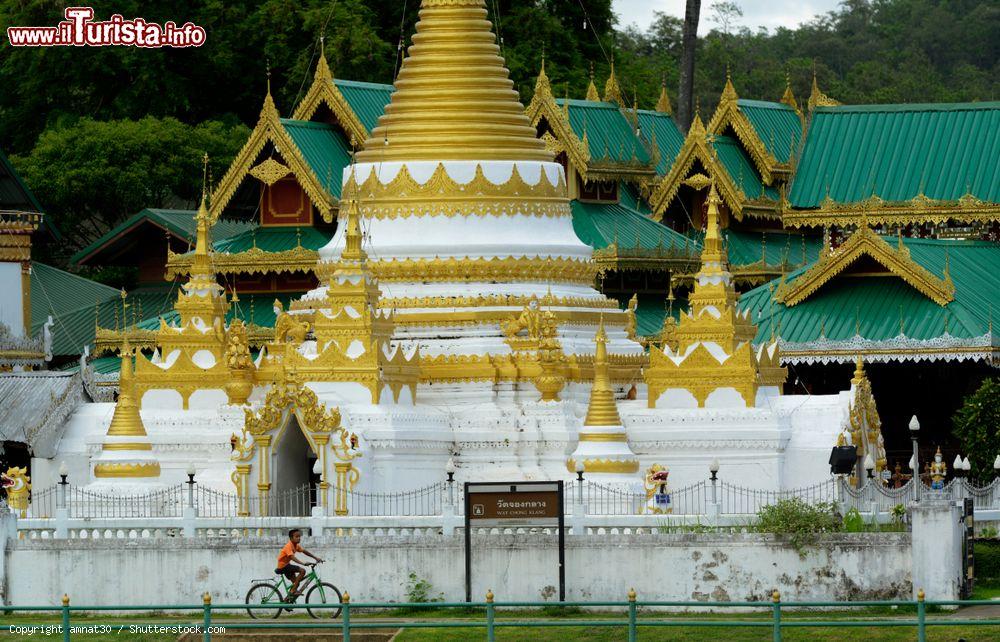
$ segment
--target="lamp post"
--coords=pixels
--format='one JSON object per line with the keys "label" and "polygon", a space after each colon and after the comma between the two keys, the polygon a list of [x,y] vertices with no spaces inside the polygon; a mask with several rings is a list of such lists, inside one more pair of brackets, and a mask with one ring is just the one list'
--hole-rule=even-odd
{"label": "lamp post", "polygon": [[913,415],[909,423],[909,429],[912,443],[913,451],[911,462],[911,470],[913,471],[914,491],[914,501],[919,501],[920,497],[921,483],[919,466],[918,445],[918,437],[920,426],[916,415]]}
{"label": "lamp post", "polygon": [[449,504],[454,505],[454,476],[456,468],[453,458],[450,457],[446,463],[445,470],[447,476],[446,481],[448,485],[448,492]]}
{"label": "lamp post", "polygon": [[720,468],[719,462],[717,458],[713,458],[709,467],[712,492],[712,503],[717,505],[717,475]]}
{"label": "lamp post", "polygon": [[960,454],[957,454],[953,462],[952,467],[954,474],[956,478],[962,478],[964,474],[964,469],[963,460]]}
{"label": "lamp post", "polygon": [[864,466],[867,475],[868,483],[870,483],[873,478],[873,472],[875,468],[875,462],[870,452],[866,454],[864,460]]}
{"label": "lamp post", "polygon": [[575,471],[577,475],[577,501],[582,506],[584,493],[583,492],[584,474],[585,468],[583,460],[577,460],[575,464]]}
{"label": "lamp post", "polygon": [[188,479],[187,483],[188,485],[188,508],[194,508],[194,489],[196,469],[193,464],[189,464],[186,471]]}
{"label": "lamp post", "polygon": [[1000,474],[1000,455],[997,455],[997,456],[994,461],[993,466],[995,472],[995,476],[999,474]]}
{"label": "lamp post", "polygon": [[64,460],[60,464],[58,472],[60,479],[59,485],[60,489],[58,495],[58,503],[57,508],[65,508],[66,506],[68,480],[67,482],[68,472],[68,468]]}

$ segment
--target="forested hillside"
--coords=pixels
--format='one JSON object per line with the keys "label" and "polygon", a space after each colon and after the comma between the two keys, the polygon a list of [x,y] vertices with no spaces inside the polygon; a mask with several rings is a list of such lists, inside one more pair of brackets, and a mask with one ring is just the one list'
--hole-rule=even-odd
{"label": "forested hillside", "polygon": [[[272,91],[281,112],[288,115],[309,84],[322,33],[325,51],[335,76],[390,84],[399,62],[400,37],[412,32],[419,0],[266,0],[257,3],[196,0],[145,2],[118,0],[112,5],[94,3],[98,18],[106,19],[112,12],[156,22],[193,22],[206,28],[208,40],[202,48],[148,50],[125,47],[11,48],[4,38],[0,54],[0,146],[8,154],[67,237],[64,256],[143,206],[191,205],[199,192],[201,151],[211,153],[214,176],[219,176],[257,118],[269,74]],[[725,30],[710,30],[699,42],[695,88],[704,115],[712,111],[729,65],[741,97],[778,99],[788,76],[798,97],[807,97],[814,68],[824,92],[846,103],[992,100],[1000,97],[1000,4],[987,0],[848,0],[836,11],[797,28],[754,32],[740,27],[737,15]],[[662,15],[648,29],[619,28],[609,0],[489,0],[490,12],[502,39],[502,49],[524,102],[529,99],[543,50],[555,91],[582,98],[592,62],[601,88],[613,54],[623,89],[645,108],[653,107],[663,78],[672,97],[676,97],[681,20]],[[62,18],[62,4],[41,0],[0,0],[0,25],[53,25]],[[712,6],[703,1],[703,24]]]}

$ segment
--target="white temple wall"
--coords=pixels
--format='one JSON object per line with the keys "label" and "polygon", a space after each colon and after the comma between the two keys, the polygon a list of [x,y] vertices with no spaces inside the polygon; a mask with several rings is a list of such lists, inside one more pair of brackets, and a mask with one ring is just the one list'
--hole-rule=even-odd
{"label": "white temple wall", "polygon": [[740,408],[748,406],[743,397],[735,388],[729,387],[721,387],[714,390],[706,397],[704,406],[706,409],[717,408]]}
{"label": "white temple wall", "polygon": [[780,397],[772,400],[775,409],[787,418],[791,429],[791,436],[785,452],[784,475],[784,486],[790,488],[806,486],[830,479],[829,457],[838,435],[847,421],[850,398],[850,392],[843,392],[836,395]]}
{"label": "white temple wall", "polygon": [[[790,546],[765,535],[653,534],[636,535],[600,535],[568,538],[566,545],[566,583],[568,600],[623,600],[633,587],[641,600],[725,601],[769,600],[772,590],[779,589],[784,600],[909,599],[911,588],[910,534],[902,533],[828,535],[802,557]],[[7,583],[11,605],[53,604],[66,592],[73,601],[96,605],[130,604],[199,603],[203,592],[210,592],[217,603],[241,603],[252,579],[272,577],[277,552],[283,542],[282,538],[229,540],[145,539],[109,542],[101,540],[12,540],[8,545]],[[351,593],[352,602],[405,601],[409,573],[431,583],[431,596],[457,602],[464,599],[463,537],[422,536],[389,537],[305,538],[302,544],[328,561],[318,569],[324,577]],[[550,534],[476,536],[473,541],[472,594],[479,601],[492,588],[498,600],[556,600],[558,582],[556,541]]]}
{"label": "white temple wall", "polygon": [[680,409],[687,408],[698,408],[698,400],[691,392],[686,389],[678,388],[671,388],[663,391],[655,401],[655,407],[659,409],[665,409],[676,408]]}
{"label": "white temple wall", "polygon": [[0,302],[0,322],[7,326],[13,336],[19,338],[25,335],[23,308],[24,295],[21,264],[17,262],[0,262],[0,290],[4,295]]}

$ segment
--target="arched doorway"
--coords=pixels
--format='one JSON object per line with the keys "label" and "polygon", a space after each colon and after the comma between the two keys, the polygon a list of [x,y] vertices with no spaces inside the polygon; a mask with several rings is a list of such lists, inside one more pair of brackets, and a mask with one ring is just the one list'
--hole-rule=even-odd
{"label": "arched doorway", "polygon": [[269,506],[268,514],[278,516],[308,516],[316,504],[319,476],[312,471],[318,458],[314,447],[302,429],[294,413],[288,413],[288,423],[279,434],[273,446],[271,457],[272,485],[269,495]]}

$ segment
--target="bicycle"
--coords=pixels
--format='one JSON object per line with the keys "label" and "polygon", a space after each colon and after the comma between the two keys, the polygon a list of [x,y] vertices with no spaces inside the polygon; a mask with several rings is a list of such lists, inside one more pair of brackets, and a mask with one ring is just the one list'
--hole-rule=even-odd
{"label": "bicycle", "polygon": [[[316,572],[317,563],[309,563],[311,569],[300,583],[299,591],[290,602],[286,600],[290,592],[290,585],[284,576],[280,576],[277,582],[269,580],[252,580],[253,584],[246,595],[245,603],[256,607],[246,609],[252,619],[278,618],[284,610],[292,611],[287,604],[295,604],[301,595],[305,595],[306,610],[313,619],[325,618],[334,619],[340,616],[342,608],[336,607],[312,609],[307,605],[334,604],[342,604],[342,595],[338,588],[327,582],[322,582]],[[275,608],[260,608],[271,605]]]}

